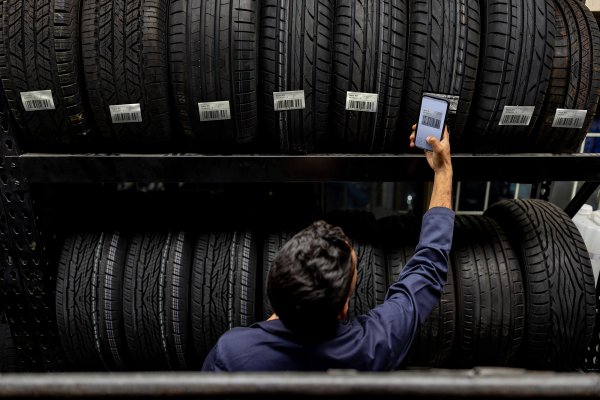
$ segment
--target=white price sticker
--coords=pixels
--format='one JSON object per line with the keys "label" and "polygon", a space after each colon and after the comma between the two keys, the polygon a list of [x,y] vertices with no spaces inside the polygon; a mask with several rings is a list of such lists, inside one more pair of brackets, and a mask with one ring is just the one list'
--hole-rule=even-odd
{"label": "white price sticker", "polygon": [[51,90],[44,90],[40,91],[20,92],[21,98],[25,111],[31,111],[54,110],[56,105],[54,104]]}
{"label": "white price sticker", "polygon": [[279,111],[296,110],[305,109],[305,94],[303,90],[297,91],[273,92],[274,104],[274,110]]}
{"label": "white price sticker", "polygon": [[499,125],[504,126],[527,126],[530,124],[535,108],[534,106],[505,106],[502,115],[500,119]]}
{"label": "white price sticker", "polygon": [[346,107],[346,111],[373,112],[377,112],[378,104],[378,94],[369,93],[353,92],[347,92]]}
{"label": "white price sticker", "polygon": [[141,107],[139,103],[133,104],[111,105],[109,107],[112,120],[113,124],[124,123],[137,123],[142,122],[142,118]]}
{"label": "white price sticker", "polygon": [[227,120],[231,119],[230,105],[229,101],[219,101],[217,102],[210,102],[198,103],[200,115],[200,122],[211,121]]}
{"label": "white price sticker", "polygon": [[442,99],[448,101],[449,105],[448,112],[449,114],[453,114],[457,112],[458,106],[458,104],[460,100],[460,96],[444,94],[434,93],[423,93],[424,96],[428,96],[430,97]]}
{"label": "white price sticker", "polygon": [[552,127],[557,128],[568,128],[581,129],[585,121],[587,114],[587,110],[560,109],[557,109],[556,112]]}

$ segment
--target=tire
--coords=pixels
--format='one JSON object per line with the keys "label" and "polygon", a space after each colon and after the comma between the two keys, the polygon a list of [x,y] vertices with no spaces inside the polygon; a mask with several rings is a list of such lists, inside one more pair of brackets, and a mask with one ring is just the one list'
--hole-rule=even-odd
{"label": "tire", "polygon": [[72,367],[83,370],[124,370],[129,362],[124,333],[122,313],[123,278],[127,241],[119,232],[99,233],[78,234],[67,238],[63,247],[57,274],[56,305],[57,323],[64,352]]}
{"label": "tire", "polygon": [[3,314],[0,323],[0,373],[18,372],[17,353],[8,323],[4,318]]}
{"label": "tire", "polygon": [[357,254],[358,272],[358,277],[354,296],[351,298],[349,308],[349,319],[365,314],[378,305],[383,303],[388,288],[387,275],[385,269],[385,261],[383,253],[380,247],[375,244],[358,240],[351,240],[351,245]]}
{"label": "tire", "polygon": [[192,279],[192,300],[191,309],[194,341],[198,359],[203,360],[222,334],[231,328],[249,326],[255,322],[256,318],[255,302],[256,294],[257,244],[254,235],[249,232],[235,232],[231,233],[214,233],[201,235],[196,242]]}
{"label": "tire", "polygon": [[127,341],[135,368],[146,370],[183,369],[198,365],[193,359],[191,331],[189,317],[189,285],[192,262],[192,243],[188,235],[182,232],[177,233],[139,234],[132,238],[127,257],[124,285],[124,318]]}
{"label": "tire", "polygon": [[486,211],[486,215],[492,217],[504,228],[513,244],[519,253],[525,285],[527,319],[525,329],[524,362],[527,367],[539,369],[570,370],[577,368],[582,364],[586,347],[590,340],[594,327],[595,293],[593,275],[590,258],[580,234],[571,219],[557,206],[538,200],[509,200],[495,204]]}
{"label": "tire", "polygon": [[[461,136],[466,125],[476,84],[479,56],[480,34],[480,12],[478,0],[421,0],[410,2],[408,48],[405,88],[403,103],[405,112],[404,123],[401,128],[403,132],[410,132],[411,126],[418,122],[422,95],[427,92],[455,95],[460,97],[456,115],[450,114],[447,122],[451,130],[454,150],[461,150]],[[408,150],[408,139],[404,147]]]}
{"label": "tire", "polygon": [[[448,279],[438,305],[434,308],[426,321],[419,327],[411,345],[410,351],[406,357],[405,364],[410,366],[431,367],[441,367],[447,364],[448,359],[453,349],[456,329],[455,324],[456,311],[455,302],[455,289],[451,263],[449,263]],[[390,217],[379,220],[378,223],[383,240],[387,271],[390,275],[389,279],[390,285],[396,282],[402,270],[410,258],[414,255],[419,239],[419,225],[415,217],[407,216]]]}
{"label": "tire", "polygon": [[491,217],[459,216],[456,223],[457,230],[453,247],[452,260],[455,275],[457,307],[457,338],[454,356],[458,367],[472,367],[480,365],[497,366],[513,366],[523,341],[525,318],[525,308],[523,288],[523,280],[517,255],[500,226]]}
{"label": "tire", "polygon": [[[550,78],[555,37],[554,0],[482,0],[481,4],[481,51],[477,85],[473,99],[473,105],[464,137],[461,141],[464,145],[461,150],[466,151],[507,153],[514,152],[531,152],[535,150],[533,133],[545,99]],[[504,106],[535,106],[535,111],[529,126],[498,126]]]}
{"label": "tire", "polygon": [[[264,119],[264,130],[269,135],[267,147],[287,153],[306,153],[322,150],[328,133],[328,128],[331,87],[334,0],[318,0],[314,1],[300,0],[283,1],[275,0],[262,0],[261,17],[262,23],[260,43],[262,75],[261,98],[262,115]],[[306,106],[305,110],[275,111],[273,93],[276,92],[304,90]]]}
{"label": "tire", "polygon": [[341,210],[328,213],[325,219],[331,225],[341,227],[350,240],[350,245],[356,251],[358,265],[357,269],[358,277],[355,292],[350,301],[349,314],[350,319],[366,313],[384,301],[388,286],[388,278],[385,268],[385,257],[378,237],[376,220],[370,212],[359,210]]}
{"label": "tire", "polygon": [[584,359],[584,369],[586,372],[593,371],[600,371],[600,275],[599,278],[596,282],[596,293],[595,298],[596,302],[595,311],[595,318],[594,329],[591,341],[587,347]]}
{"label": "tire", "polygon": [[[110,149],[137,151],[157,149],[169,142],[171,134],[169,99],[169,67],[167,57],[167,20],[168,0],[82,0],[81,39],[83,63],[87,94],[99,133],[104,138],[105,146]],[[122,123],[112,123],[109,106],[140,103],[142,122]]]}
{"label": "tire", "polygon": [[[257,131],[257,108],[258,52],[255,47],[258,40],[258,0],[174,0],[170,2],[169,21],[169,53],[173,102],[176,106],[178,118],[189,143],[196,144],[200,150],[231,152],[243,145],[254,142]],[[201,122],[198,103],[211,102],[228,100],[232,119],[210,122]]]}
{"label": "tire", "polygon": [[268,276],[271,267],[277,254],[284,244],[288,242],[295,234],[291,232],[281,232],[277,233],[268,234],[264,243],[263,254],[262,284],[263,304],[263,319],[268,319],[273,313],[273,311],[269,301],[267,292]]}
{"label": "tire", "polygon": [[[333,95],[332,117],[333,125],[333,142],[330,147],[336,151],[376,152],[388,149],[402,139],[408,140],[408,131],[405,138],[398,130],[405,70],[407,39],[407,0],[394,1],[352,0],[337,0],[336,4],[335,17]],[[346,111],[347,91],[373,93],[378,94],[377,113],[350,111]]]}
{"label": "tire", "polygon": [[[557,42],[553,64],[552,77],[549,91],[543,113],[544,118],[540,122],[539,133],[537,139],[537,151],[558,152],[577,152],[580,146],[588,132],[597,110],[600,93],[600,30],[594,16],[584,3],[573,0],[554,0],[556,7]],[[588,110],[582,129],[560,129],[552,127],[557,108],[576,109]]]}
{"label": "tire", "polygon": [[[82,103],[82,79],[80,75],[79,42],[79,0],[29,0],[25,1],[3,0],[0,21],[0,76],[9,107],[15,120],[22,130],[25,147],[29,150],[65,151],[64,145],[84,143],[90,131],[88,108]],[[37,111],[25,111],[21,96],[22,92],[35,91],[51,89],[55,110]]]}

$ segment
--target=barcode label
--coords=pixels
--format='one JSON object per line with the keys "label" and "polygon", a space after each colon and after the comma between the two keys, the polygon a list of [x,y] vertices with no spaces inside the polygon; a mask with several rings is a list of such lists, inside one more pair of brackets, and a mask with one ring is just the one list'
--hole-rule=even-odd
{"label": "barcode label", "polygon": [[534,112],[536,107],[530,106],[505,106],[502,115],[500,119],[499,125],[504,126],[528,126],[530,123]]}
{"label": "barcode label", "polygon": [[56,105],[54,104],[51,90],[45,90],[41,91],[20,92],[21,98],[25,111],[31,111],[54,110]]}
{"label": "barcode label", "polygon": [[230,105],[229,101],[220,101],[216,102],[210,102],[198,103],[200,115],[200,121],[204,122],[207,121],[212,121],[227,120],[231,119]]}
{"label": "barcode label", "polygon": [[142,122],[142,118],[141,107],[139,103],[133,104],[110,105],[109,107],[112,120],[113,124],[126,123],[137,123]]}
{"label": "barcode label", "polygon": [[298,91],[275,92],[273,93],[274,103],[274,110],[277,111],[298,110],[306,108],[305,101],[305,94],[303,90]]}
{"label": "barcode label", "polygon": [[430,97],[442,99],[448,101],[449,105],[448,112],[450,114],[454,114],[457,112],[458,106],[460,100],[460,96],[444,94],[436,93],[429,93],[425,92],[427,93],[423,93],[423,96],[428,96]]}
{"label": "barcode label", "polygon": [[552,127],[557,128],[566,128],[581,129],[584,123],[587,116],[587,110],[556,109],[556,112]]}
{"label": "barcode label", "polygon": [[346,107],[346,111],[372,112],[377,112],[378,104],[378,94],[369,93],[351,92],[347,92]]}
{"label": "barcode label", "polygon": [[442,113],[440,112],[435,112],[435,111],[427,113],[424,110],[424,114],[421,123],[422,125],[434,128],[435,129],[440,129],[442,121]]}

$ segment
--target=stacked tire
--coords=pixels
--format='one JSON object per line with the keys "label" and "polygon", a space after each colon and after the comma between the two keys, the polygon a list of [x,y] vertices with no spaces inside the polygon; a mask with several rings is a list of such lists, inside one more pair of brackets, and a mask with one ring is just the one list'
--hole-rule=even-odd
{"label": "stacked tire", "polygon": [[574,152],[581,144],[594,117],[600,96],[600,30],[590,10],[578,0],[320,0],[316,1],[198,0],[73,0],[31,1],[2,0],[0,24],[0,76],[2,87],[26,150],[62,152],[89,151],[241,153],[408,152],[408,136],[412,125],[418,121],[422,94],[442,96],[451,103],[449,123],[454,151],[485,153],[541,152]]}
{"label": "stacked tire", "polygon": [[[273,314],[266,293],[269,269],[278,251],[295,234],[284,230],[261,235],[246,230],[192,234],[182,232],[142,233],[128,236],[118,232],[74,234],[65,241],[57,278],[56,304],[59,332],[66,356],[75,370],[140,370],[197,369],[220,336],[233,327],[248,326]],[[589,255],[574,224],[559,208],[545,201],[503,201],[491,207],[484,216],[457,216],[447,282],[438,304],[416,333],[404,366],[436,367],[515,366],[537,369],[574,370],[590,364],[590,345],[596,316],[596,294]],[[349,319],[364,314],[384,301],[387,288],[395,282],[414,253],[419,237],[419,221],[412,216],[395,216],[376,221],[372,214],[360,211],[340,211],[327,214],[325,220],[343,228],[357,254],[358,267],[357,287],[350,303]]]}
{"label": "stacked tire", "polygon": [[77,233],[65,241],[57,275],[56,307],[58,326],[65,354],[73,368],[81,370],[166,370],[197,369],[218,337],[234,326],[248,326],[255,321],[254,293],[255,285],[256,239],[250,232],[233,232],[204,234],[194,238],[185,232],[144,233],[129,235],[114,233]]}

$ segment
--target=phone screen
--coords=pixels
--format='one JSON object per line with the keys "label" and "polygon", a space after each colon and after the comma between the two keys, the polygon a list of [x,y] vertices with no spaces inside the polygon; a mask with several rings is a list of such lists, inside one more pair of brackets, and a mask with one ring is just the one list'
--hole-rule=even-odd
{"label": "phone screen", "polygon": [[432,151],[432,147],[426,142],[427,137],[433,136],[441,140],[444,129],[449,103],[445,100],[427,96],[423,96],[421,106],[415,141],[416,147],[426,150]]}

